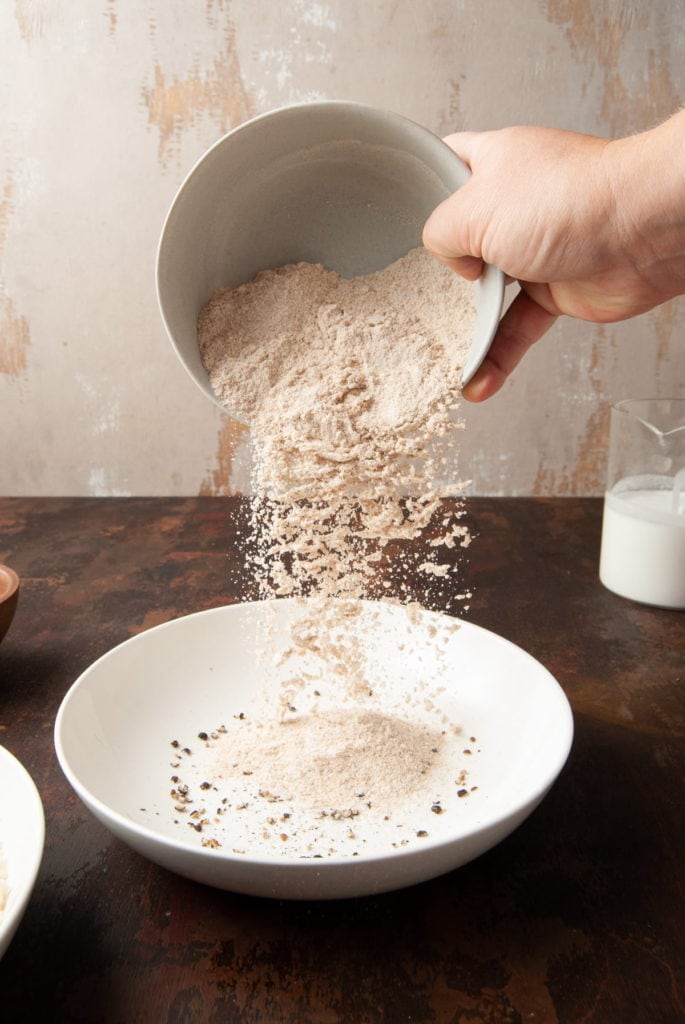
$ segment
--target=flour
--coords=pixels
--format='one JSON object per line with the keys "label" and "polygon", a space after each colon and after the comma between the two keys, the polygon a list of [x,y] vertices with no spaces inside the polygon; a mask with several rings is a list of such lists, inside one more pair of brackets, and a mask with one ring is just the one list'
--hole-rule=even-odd
{"label": "flour", "polygon": [[[273,601],[260,605],[260,615],[287,609],[281,629],[274,632],[270,651],[281,656],[261,665],[251,644],[244,693],[233,677],[224,721],[191,734],[185,731],[172,740],[170,764],[172,823],[179,834],[206,847],[251,858],[271,857],[288,858],[377,856],[427,840],[448,839],[477,808],[467,806],[478,801],[480,744],[460,720],[462,709],[455,695],[454,664],[444,662],[439,653],[450,645],[460,626],[455,619],[386,603],[316,598],[293,602]],[[229,664],[220,670],[233,674]]]}
{"label": "flour", "polygon": [[208,735],[201,748],[182,758],[177,771],[184,773],[171,792],[178,825],[200,834],[203,845],[255,857],[273,852],[286,857],[357,856],[362,852],[381,853],[433,835],[438,825],[437,816],[454,814],[462,797],[473,791],[465,788],[468,770],[454,771],[459,734],[370,709],[342,709],[336,712],[314,713],[279,722],[249,714],[235,718]]}
{"label": "flour", "polygon": [[[372,629],[357,630],[362,598],[411,602],[419,576],[430,586],[449,585],[455,569],[454,549],[469,545],[461,508],[446,513],[440,480],[449,479],[454,494],[460,382],[475,317],[471,286],[419,248],[378,273],[348,281],[318,265],[302,263],[264,271],[242,287],[217,291],[198,318],[198,342],[211,385],[227,408],[250,425],[253,447],[250,566],[262,598],[307,597],[309,602],[284,646],[264,644],[274,665],[271,702],[209,735],[204,758],[189,764],[175,760],[172,796],[176,810],[210,847],[222,845],[220,821],[228,813],[234,853],[278,852],[288,856],[357,855],[366,843],[390,849],[429,835],[429,819],[443,812],[442,798],[464,797],[464,772],[456,779],[446,736],[459,732],[435,711],[430,678],[412,680],[414,697],[402,707],[380,699],[368,665],[378,638]],[[205,777],[199,788],[216,806],[200,806],[186,779]],[[407,637],[418,614],[407,608]],[[418,557],[410,542],[429,538]]]}
{"label": "flour", "polygon": [[[253,567],[263,598],[317,592],[330,596],[383,596],[390,587],[378,569],[386,545],[418,538],[440,511],[442,494],[435,481],[455,478],[454,413],[459,402],[461,372],[471,338],[474,315],[471,286],[419,248],[380,272],[348,281],[320,266],[302,263],[263,272],[246,285],[216,293],[199,317],[199,348],[213,388],[227,408],[250,424],[253,444],[252,517],[254,532]],[[439,564],[439,549],[468,545],[468,533],[457,512],[440,523],[430,564]],[[403,600],[407,585],[400,577],[394,595]]]}

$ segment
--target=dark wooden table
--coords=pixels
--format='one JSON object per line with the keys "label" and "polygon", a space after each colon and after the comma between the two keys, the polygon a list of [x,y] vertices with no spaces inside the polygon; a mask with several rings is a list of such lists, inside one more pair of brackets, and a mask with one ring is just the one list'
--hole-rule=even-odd
{"label": "dark wooden table", "polygon": [[23,579],[17,616],[0,649],[0,741],[30,770],[44,801],[47,832],[43,864],[27,914],[0,966],[0,1022],[58,1022],[296,1022],[300,1024],[364,1024],[410,1022],[445,1024],[683,1024],[685,1013],[683,987],[683,912],[682,715],[685,680],[685,614],[638,606],[608,593],[596,579],[602,504],[596,500],[473,499],[467,508],[475,539],[463,577],[475,589],[468,619],[506,636],[543,662],[559,679],[574,707],[576,734],[569,762],[549,796],[520,829],[490,853],[449,875],[406,891],[332,904],[275,902],[215,891],[170,874],[127,849],[90,816],[63,778],[53,750],[54,716],[69,685],[96,657],[127,637],[166,619],[250,596],[236,541],[246,510],[236,499],[194,499],[0,499],[0,560],[11,564]]}

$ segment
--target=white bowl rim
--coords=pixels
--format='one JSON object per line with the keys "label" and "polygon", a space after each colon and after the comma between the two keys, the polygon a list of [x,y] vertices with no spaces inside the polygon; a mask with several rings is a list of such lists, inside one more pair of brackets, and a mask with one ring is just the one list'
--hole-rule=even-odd
{"label": "white bowl rim", "polygon": [[[225,614],[228,609],[242,609],[274,602],[250,601],[220,606],[176,617],[123,641],[96,659],[75,681],[65,695],[56,716],[54,731],[55,749],[62,771],[84,804],[103,819],[115,823],[121,831],[133,834],[143,840],[197,859],[212,858],[228,865],[251,865],[258,868],[278,868],[284,872],[308,870],[320,873],[335,870],[354,871],[362,865],[422,857],[429,851],[435,851],[475,838],[536,806],[549,790],[563,769],[571,750],[574,732],[573,716],[569,700],[560,684],[544,665],[513,642],[485,628],[464,620],[456,620],[461,628],[484,634],[529,660],[544,674],[559,706],[559,741],[555,756],[544,777],[503,814],[499,812],[484,820],[477,826],[460,835],[437,838],[426,837],[420,848],[402,848],[357,856],[330,856],[319,858],[237,854],[208,847],[196,847],[164,835],[111,808],[91,792],[80,780],[70,765],[63,741],[62,732],[71,701],[80,688],[87,686],[89,678],[101,663],[114,656],[121,648],[141,642],[147,633],[154,631],[158,633],[195,618]],[[446,618],[440,613],[423,611],[426,615]],[[279,602],[296,602],[296,598],[280,598]]]}
{"label": "white bowl rim", "polygon": [[[35,831],[37,839],[23,860],[24,867],[23,882],[17,890],[10,876],[5,880],[10,891],[4,911],[0,915],[0,949],[10,934],[10,940],[22,918],[34,888],[43,857],[45,838],[45,816],[42,801],[35,782],[24,765],[7,747],[0,745],[0,775],[4,769],[21,785],[23,802],[31,830]],[[5,865],[8,859],[7,852],[11,843],[4,835],[0,835],[0,855]]]}

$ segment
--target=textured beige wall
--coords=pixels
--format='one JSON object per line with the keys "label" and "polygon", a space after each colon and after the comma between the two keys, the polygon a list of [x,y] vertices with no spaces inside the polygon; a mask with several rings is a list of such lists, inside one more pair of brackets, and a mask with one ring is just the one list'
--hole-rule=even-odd
{"label": "textured beige wall", "polygon": [[[601,134],[622,134],[648,127],[685,100],[685,13],[682,0],[380,0],[291,0],[277,5],[268,0],[3,0],[0,14],[0,494],[219,494],[244,484],[244,433],[197,392],[177,362],[163,331],[154,293],[154,260],[158,235],[171,197],[193,163],[222,133],[253,115],[287,103],[317,98],[348,98],[394,109],[441,133],[460,128],[489,128],[514,123],[543,123]],[[501,395],[482,407],[468,407],[461,470],[479,494],[597,494],[603,487],[607,403],[631,395],[682,393],[685,382],[685,304],[678,300],[631,323],[601,327],[562,321],[528,358]]]}

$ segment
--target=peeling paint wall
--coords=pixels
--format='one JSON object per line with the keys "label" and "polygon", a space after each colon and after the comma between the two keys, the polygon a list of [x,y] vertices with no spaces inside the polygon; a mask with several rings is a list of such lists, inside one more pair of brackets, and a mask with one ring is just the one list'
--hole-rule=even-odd
{"label": "peeling paint wall", "polygon": [[[166,339],[154,296],[154,260],[159,233],[170,201],[188,169],[216,139],[243,120],[279,105],[318,98],[348,98],[394,109],[443,134],[461,128],[492,128],[514,123],[548,124],[605,135],[635,132],[666,116],[685,100],[685,21],[682,0],[422,0],[294,0],[278,5],[256,0],[10,0],[0,5],[0,327],[0,494],[218,494],[246,487],[249,447],[245,429],[214,408],[191,384]],[[682,394],[685,384],[685,302],[678,300],[628,323],[602,327],[562,320],[527,359],[499,397],[480,407],[466,407],[460,475],[471,478],[474,494],[593,494],[603,489],[609,403],[628,396]]]}

